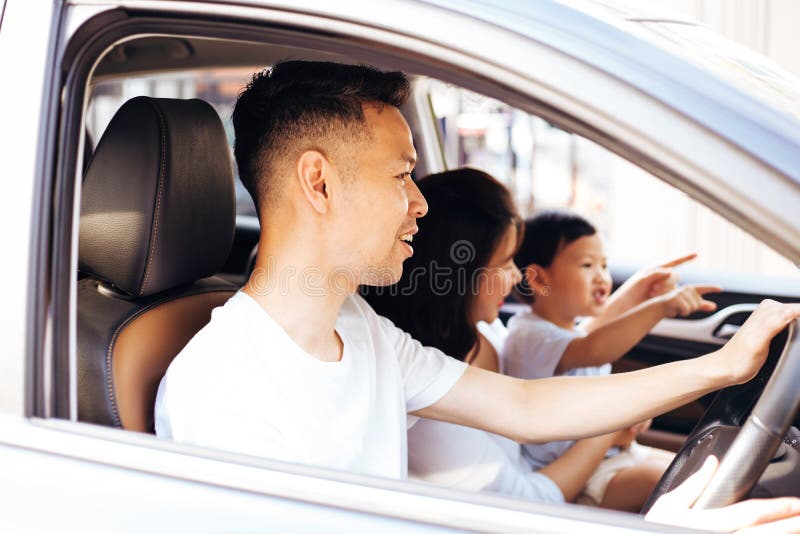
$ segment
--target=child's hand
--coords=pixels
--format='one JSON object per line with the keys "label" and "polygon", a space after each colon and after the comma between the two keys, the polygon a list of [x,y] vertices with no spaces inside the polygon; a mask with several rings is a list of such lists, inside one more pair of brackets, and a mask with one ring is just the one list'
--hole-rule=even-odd
{"label": "child's hand", "polygon": [[651,427],[652,423],[652,419],[648,419],[629,428],[635,433],[636,437],[637,436],[647,431]]}
{"label": "child's hand", "polygon": [[767,356],[771,340],[777,334],[790,322],[800,317],[800,304],[785,304],[770,300],[763,300],[731,339],[718,351],[713,355],[722,359],[722,365],[729,370],[732,383],[736,384],[746,382],[753,378],[763,364]]}
{"label": "child's hand", "polygon": [[636,438],[636,437],[650,428],[652,422],[652,418],[636,424],[628,428],[616,431],[614,435],[613,445],[622,449],[627,449]]}
{"label": "child's hand", "polygon": [[717,293],[723,290],[717,286],[689,285],[685,285],[677,288],[664,295],[657,297],[663,304],[665,317],[687,316],[697,311],[713,311],[718,307],[715,303],[704,299],[702,296],[708,293]]}
{"label": "child's hand", "polygon": [[623,285],[635,301],[639,302],[668,293],[676,288],[678,283],[678,275],[674,268],[694,259],[697,255],[696,253],[691,253],[660,264],[642,268],[632,275]]}
{"label": "child's hand", "polygon": [[631,444],[635,439],[637,434],[633,429],[638,425],[634,425],[634,426],[624,429],[619,430],[613,433],[613,438],[612,445],[621,449],[625,449],[629,448]]}

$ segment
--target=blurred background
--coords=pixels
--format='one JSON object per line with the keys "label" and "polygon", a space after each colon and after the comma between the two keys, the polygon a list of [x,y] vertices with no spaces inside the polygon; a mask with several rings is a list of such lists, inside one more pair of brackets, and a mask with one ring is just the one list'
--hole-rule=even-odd
{"label": "blurred background", "polygon": [[[560,207],[574,209],[595,223],[603,236],[611,263],[646,264],[695,251],[701,254],[693,265],[715,271],[800,280],[800,270],[786,259],[671,186],[590,141],[555,128],[543,120],[495,100],[437,80],[424,80],[415,87],[426,90],[438,121],[448,167],[467,165],[482,168],[506,184],[512,191],[521,212],[526,216],[538,209]],[[700,41],[687,24],[684,46],[679,52],[687,53],[686,43],[703,49],[713,62],[702,65],[708,68],[724,68],[734,77],[736,68],[760,69],[767,84],[774,69],[782,68],[800,77],[800,59],[795,21],[800,20],[800,0],[630,0],[632,8],[645,4],[662,18],[700,22],[728,40]],[[213,105],[222,118],[232,144],[233,136],[230,115],[235,98],[257,67],[242,69],[218,69],[122,80],[97,85],[91,99],[87,129],[96,141],[120,104],[136,95],[177,98],[201,98]],[[746,47],[770,60],[754,55],[747,65],[724,65],[725,51],[729,47]],[[237,214],[255,215],[248,195],[237,181]]]}

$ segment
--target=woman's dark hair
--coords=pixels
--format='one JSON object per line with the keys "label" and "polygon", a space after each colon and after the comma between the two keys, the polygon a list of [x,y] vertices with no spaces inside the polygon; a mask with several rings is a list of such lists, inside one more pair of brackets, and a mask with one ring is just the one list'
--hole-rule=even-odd
{"label": "woman's dark hair", "polygon": [[426,176],[417,183],[429,206],[429,213],[418,221],[419,231],[413,240],[414,255],[404,263],[403,275],[396,285],[381,287],[362,287],[362,293],[375,310],[425,345],[436,347],[452,357],[464,360],[479,340],[477,329],[470,316],[480,274],[487,265],[511,224],[517,227],[518,240],[521,239],[522,221],[515,208],[510,193],[502,184],[486,173],[475,169],[463,168]]}
{"label": "woman's dark hair", "polygon": [[[596,234],[596,228],[587,220],[576,213],[564,210],[548,210],[542,211],[527,219],[524,224],[524,238],[515,256],[515,263],[524,271],[527,266],[535,263],[546,269],[551,265],[558,252],[571,243],[582,237]],[[534,299],[534,292],[523,276],[522,280],[515,288],[514,297],[530,304]]]}

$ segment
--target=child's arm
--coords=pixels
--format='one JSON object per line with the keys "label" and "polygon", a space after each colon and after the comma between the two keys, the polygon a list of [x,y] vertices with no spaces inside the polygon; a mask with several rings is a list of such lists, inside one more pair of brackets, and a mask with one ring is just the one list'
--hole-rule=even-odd
{"label": "child's arm", "polygon": [[695,258],[698,254],[692,253],[654,266],[646,267],[639,270],[626,280],[608,299],[602,312],[595,317],[588,318],[580,324],[585,331],[590,332],[611,321],[651,298],[668,293],[677,287],[678,277],[675,268]]}
{"label": "child's arm", "polygon": [[551,463],[540,469],[539,473],[547,476],[558,486],[567,502],[573,502],[585,486],[587,482],[605,456],[610,447],[615,446],[623,448],[629,446],[635,435],[633,429],[629,428],[615,432],[577,441],[563,454]]}
{"label": "child's arm", "polygon": [[664,317],[686,316],[698,310],[709,311],[716,309],[716,304],[701,298],[705,294],[711,292],[720,292],[720,288],[713,286],[700,286],[688,285],[676,289],[665,295],[653,298],[635,307],[620,317],[594,330],[584,337],[577,338],[570,342],[556,367],[556,374],[578,367],[597,366],[616,361],[631,349]]}

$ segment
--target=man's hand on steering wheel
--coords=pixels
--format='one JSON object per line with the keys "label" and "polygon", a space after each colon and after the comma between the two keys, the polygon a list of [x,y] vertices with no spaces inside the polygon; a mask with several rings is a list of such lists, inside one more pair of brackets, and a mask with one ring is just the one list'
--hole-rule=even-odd
{"label": "man's hand on steering wheel", "polygon": [[785,304],[770,300],[763,300],[731,339],[721,348],[712,355],[717,365],[729,372],[730,384],[739,384],[747,382],[756,375],[767,357],[771,340],[776,335],[793,320],[800,316],[800,304]]}

